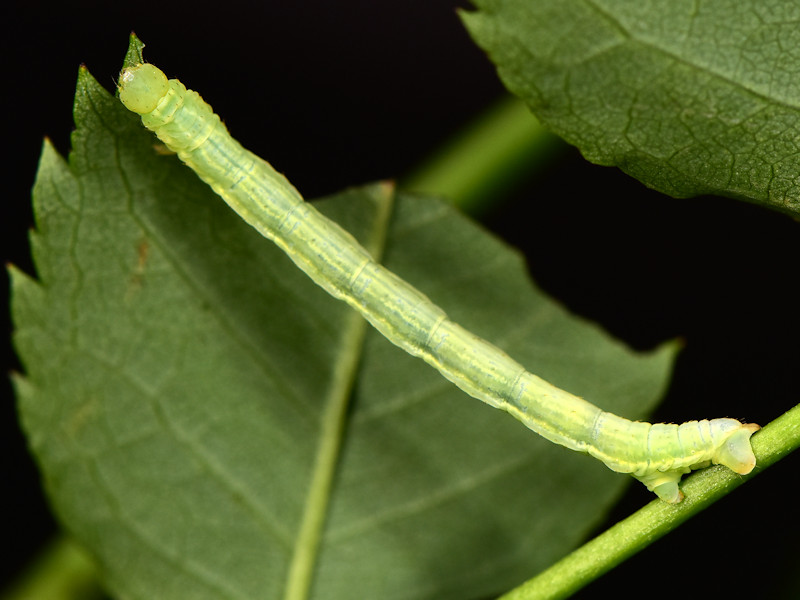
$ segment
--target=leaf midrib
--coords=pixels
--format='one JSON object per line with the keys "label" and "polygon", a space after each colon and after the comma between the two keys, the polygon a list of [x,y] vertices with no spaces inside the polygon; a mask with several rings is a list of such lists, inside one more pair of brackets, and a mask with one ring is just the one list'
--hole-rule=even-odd
{"label": "leaf midrib", "polygon": [[[345,437],[349,403],[357,377],[360,360],[368,327],[365,319],[352,309],[348,309],[336,362],[333,367],[330,385],[323,406],[319,441],[302,518],[288,571],[283,600],[305,600],[309,597],[335,476],[339,462],[339,456]],[[376,261],[380,261],[385,248],[394,197],[392,190],[382,185],[379,192],[380,197],[370,238],[364,245]]]}
{"label": "leaf midrib", "polygon": [[625,27],[622,23],[593,0],[584,0],[587,4],[629,41],[649,48],[673,60],[690,68],[704,73],[711,77],[727,83],[772,105],[780,106],[795,111],[800,110],[800,105],[791,104],[784,100],[768,95],[764,91],[759,91],[750,87],[743,81],[734,79],[728,74],[723,73],[709,65],[702,65],[692,61],[681,55],[661,45],[656,44],[654,40],[641,38]]}

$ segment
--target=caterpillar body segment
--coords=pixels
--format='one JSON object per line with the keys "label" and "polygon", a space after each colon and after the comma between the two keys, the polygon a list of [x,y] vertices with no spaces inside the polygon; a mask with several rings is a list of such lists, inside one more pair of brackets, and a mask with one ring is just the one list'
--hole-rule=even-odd
{"label": "caterpillar body segment", "polygon": [[548,440],[598,458],[612,470],[633,475],[665,501],[675,503],[683,498],[677,484],[684,473],[711,464],[722,464],[738,473],[749,473],[756,464],[749,438],[759,426],[728,419],[692,421],[680,425],[634,422],[612,414],[535,376],[498,348],[455,323],[425,295],[372,259],[371,255],[352,236],[306,203],[296,189],[267,162],[251,153],[232,138],[218,116],[200,96],[148,63],[124,69],[119,80],[120,101],[130,110],[141,115],[142,123],[250,224],[275,243],[320,286],[355,309],[393,343],[430,364],[468,394],[509,413]]}
{"label": "caterpillar body segment", "polygon": [[750,437],[760,426],[753,424],[744,424],[734,419],[724,418],[686,422],[680,425],[676,424],[631,422],[609,413],[604,413],[603,418],[614,422],[604,424],[605,433],[595,435],[596,442],[588,452],[605,463],[612,470],[630,474],[643,483],[665,501],[673,503],[679,502],[683,497],[678,487],[681,476],[691,471],[715,464],[721,464],[740,474],[750,473],[757,463],[750,444]]}

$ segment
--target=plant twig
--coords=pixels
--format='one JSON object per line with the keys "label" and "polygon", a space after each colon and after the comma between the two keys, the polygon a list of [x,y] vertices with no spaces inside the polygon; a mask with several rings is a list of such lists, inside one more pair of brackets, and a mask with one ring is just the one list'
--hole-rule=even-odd
{"label": "plant twig", "polygon": [[766,426],[752,437],[752,447],[757,458],[757,466],[751,474],[746,476],[738,475],[723,467],[713,467],[699,471],[687,478],[682,487],[687,497],[679,504],[671,505],[659,500],[654,501],[585,544],[548,569],[502,596],[500,600],[553,600],[567,597],[652,543],[800,446],[800,404]]}

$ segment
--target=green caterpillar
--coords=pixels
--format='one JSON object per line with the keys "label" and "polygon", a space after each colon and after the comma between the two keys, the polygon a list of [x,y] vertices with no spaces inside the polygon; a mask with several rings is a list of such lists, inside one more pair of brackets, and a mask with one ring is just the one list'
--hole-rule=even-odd
{"label": "green caterpillar", "polygon": [[267,162],[251,153],[231,137],[220,119],[198,94],[148,63],[122,70],[119,82],[119,98],[128,109],[141,115],[142,123],[233,208],[243,219],[276,244],[321,287],[353,307],[394,344],[425,360],[468,394],[505,411],[548,440],[595,457],[617,472],[630,473],[666,502],[678,503],[683,497],[678,484],[683,473],[720,463],[740,474],[748,474],[756,465],[749,438],[760,427],[728,418],[687,422],[682,425],[635,422],[613,415],[533,375],[499,349],[453,322],[421,292],[377,263],[352,236],[306,203],[294,187]]}

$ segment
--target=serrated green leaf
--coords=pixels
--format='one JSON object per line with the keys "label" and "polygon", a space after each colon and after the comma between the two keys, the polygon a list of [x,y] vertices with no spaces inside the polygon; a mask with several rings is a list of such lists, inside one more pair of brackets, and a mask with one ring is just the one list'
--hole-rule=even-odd
{"label": "serrated green leaf", "polygon": [[[370,329],[360,343],[361,320],[306,279],[285,256],[239,219],[173,156],[163,155],[139,122],[82,69],[76,93],[74,147],[67,164],[46,142],[34,192],[37,229],[31,240],[40,281],[12,269],[15,342],[27,372],[16,380],[23,423],[61,522],[98,558],[110,592],[123,598],[277,598],[291,585],[309,585],[312,598],[478,598],[504,591],[561,557],[587,534],[629,481],[590,459],[544,441],[511,418],[464,395],[427,365],[403,353]],[[445,204],[426,198],[396,195],[385,185],[354,189],[317,204],[366,244],[385,238],[384,264],[416,285],[464,325],[489,338],[549,380],[621,414],[638,419],[651,410],[665,385],[673,354],[669,349],[635,356],[592,325],[570,316],[531,285],[519,256]],[[317,556],[302,525],[315,524],[312,511],[319,511],[320,547]],[[320,464],[327,465],[332,491],[319,486]],[[338,430],[336,406],[348,408]],[[302,559],[314,566],[303,576]]]}
{"label": "serrated green leaf", "polygon": [[546,125],[577,147],[592,163],[615,165],[651,187],[677,197],[716,194],[754,201],[791,214],[800,211],[799,95],[800,57],[795,50],[800,42],[800,6],[795,2],[764,2],[760,0],[724,0],[715,2],[616,0],[566,0],[555,2],[523,0],[474,0],[480,11],[462,15],[474,40],[488,52],[507,88],[524,99]]}

